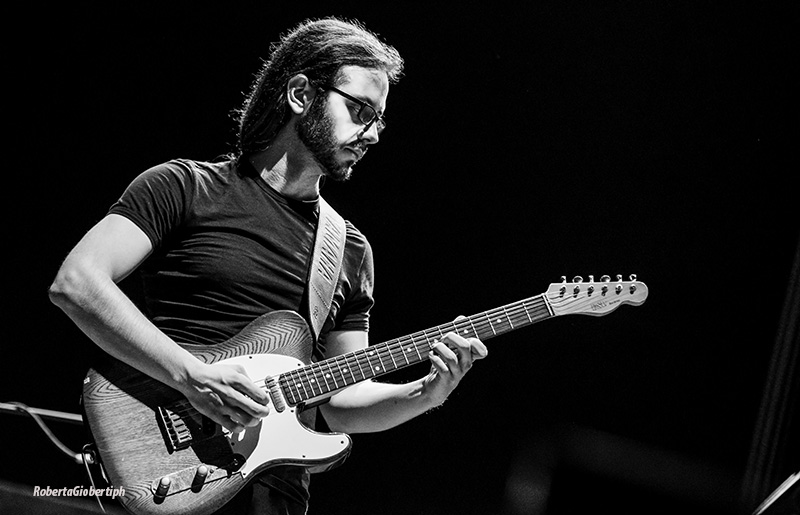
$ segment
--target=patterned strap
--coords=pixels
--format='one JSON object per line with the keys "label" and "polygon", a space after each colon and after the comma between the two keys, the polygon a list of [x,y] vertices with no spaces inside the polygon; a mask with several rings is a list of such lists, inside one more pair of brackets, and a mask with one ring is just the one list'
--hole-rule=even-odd
{"label": "patterned strap", "polygon": [[346,232],[344,219],[320,196],[320,213],[309,276],[308,301],[311,327],[315,340],[319,338],[321,330],[330,310],[334,292],[340,274],[344,252]]}

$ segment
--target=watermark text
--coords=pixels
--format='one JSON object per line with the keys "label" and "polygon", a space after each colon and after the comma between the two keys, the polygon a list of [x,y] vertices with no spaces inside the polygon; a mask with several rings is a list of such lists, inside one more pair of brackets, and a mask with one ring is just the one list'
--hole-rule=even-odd
{"label": "watermark text", "polygon": [[121,487],[113,487],[101,488],[77,486],[71,488],[65,487],[57,488],[34,486],[33,491],[33,496],[50,497],[101,497],[99,496],[111,498],[121,497],[125,495],[125,490]]}

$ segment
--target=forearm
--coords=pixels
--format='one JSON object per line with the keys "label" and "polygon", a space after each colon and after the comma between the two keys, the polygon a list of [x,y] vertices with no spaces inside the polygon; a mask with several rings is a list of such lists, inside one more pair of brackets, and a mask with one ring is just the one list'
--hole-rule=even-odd
{"label": "forearm", "polygon": [[50,299],[65,312],[88,337],[109,354],[173,388],[185,383],[189,368],[199,363],[193,356],[179,346],[153,325],[107,275],[77,264],[65,263],[50,289]]}
{"label": "forearm", "polygon": [[368,381],[354,385],[333,396],[329,403],[321,406],[321,410],[330,428],[335,431],[350,433],[375,432],[386,430],[395,427],[440,405],[443,401],[429,388],[425,377],[416,381],[404,384],[393,384]]}

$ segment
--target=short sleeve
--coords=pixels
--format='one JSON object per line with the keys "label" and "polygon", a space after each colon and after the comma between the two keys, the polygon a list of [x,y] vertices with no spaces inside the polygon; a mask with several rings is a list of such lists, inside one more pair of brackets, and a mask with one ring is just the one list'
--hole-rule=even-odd
{"label": "short sleeve", "polygon": [[134,179],[124,192],[118,201],[113,204],[109,210],[109,214],[118,214],[131,220],[146,234],[155,248],[159,247],[169,233],[182,223],[187,213],[187,203],[190,198],[193,185],[191,171],[184,165],[174,161],[150,168]]}
{"label": "short sleeve", "polygon": [[360,246],[363,250],[360,262],[353,275],[347,297],[337,317],[335,329],[340,330],[353,330],[368,331],[370,311],[374,304],[373,292],[374,284],[374,266],[372,249],[367,240],[363,239]]}

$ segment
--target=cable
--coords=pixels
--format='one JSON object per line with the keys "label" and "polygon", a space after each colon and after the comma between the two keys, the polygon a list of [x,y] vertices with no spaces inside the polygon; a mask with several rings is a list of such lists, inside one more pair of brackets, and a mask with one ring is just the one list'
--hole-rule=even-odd
{"label": "cable", "polygon": [[106,513],[99,494],[94,482],[93,476],[89,467],[90,463],[93,464],[97,461],[94,456],[94,451],[89,448],[93,445],[91,444],[85,444],[81,454],[83,463],[93,491],[96,500],[102,512]]}
{"label": "cable", "polygon": [[36,422],[48,438],[61,452],[68,456],[70,460],[80,465],[84,462],[83,454],[75,452],[70,449],[58,439],[46,425],[42,419],[33,409],[22,403],[16,402],[10,402],[5,404],[14,406],[17,411],[27,414]]}

